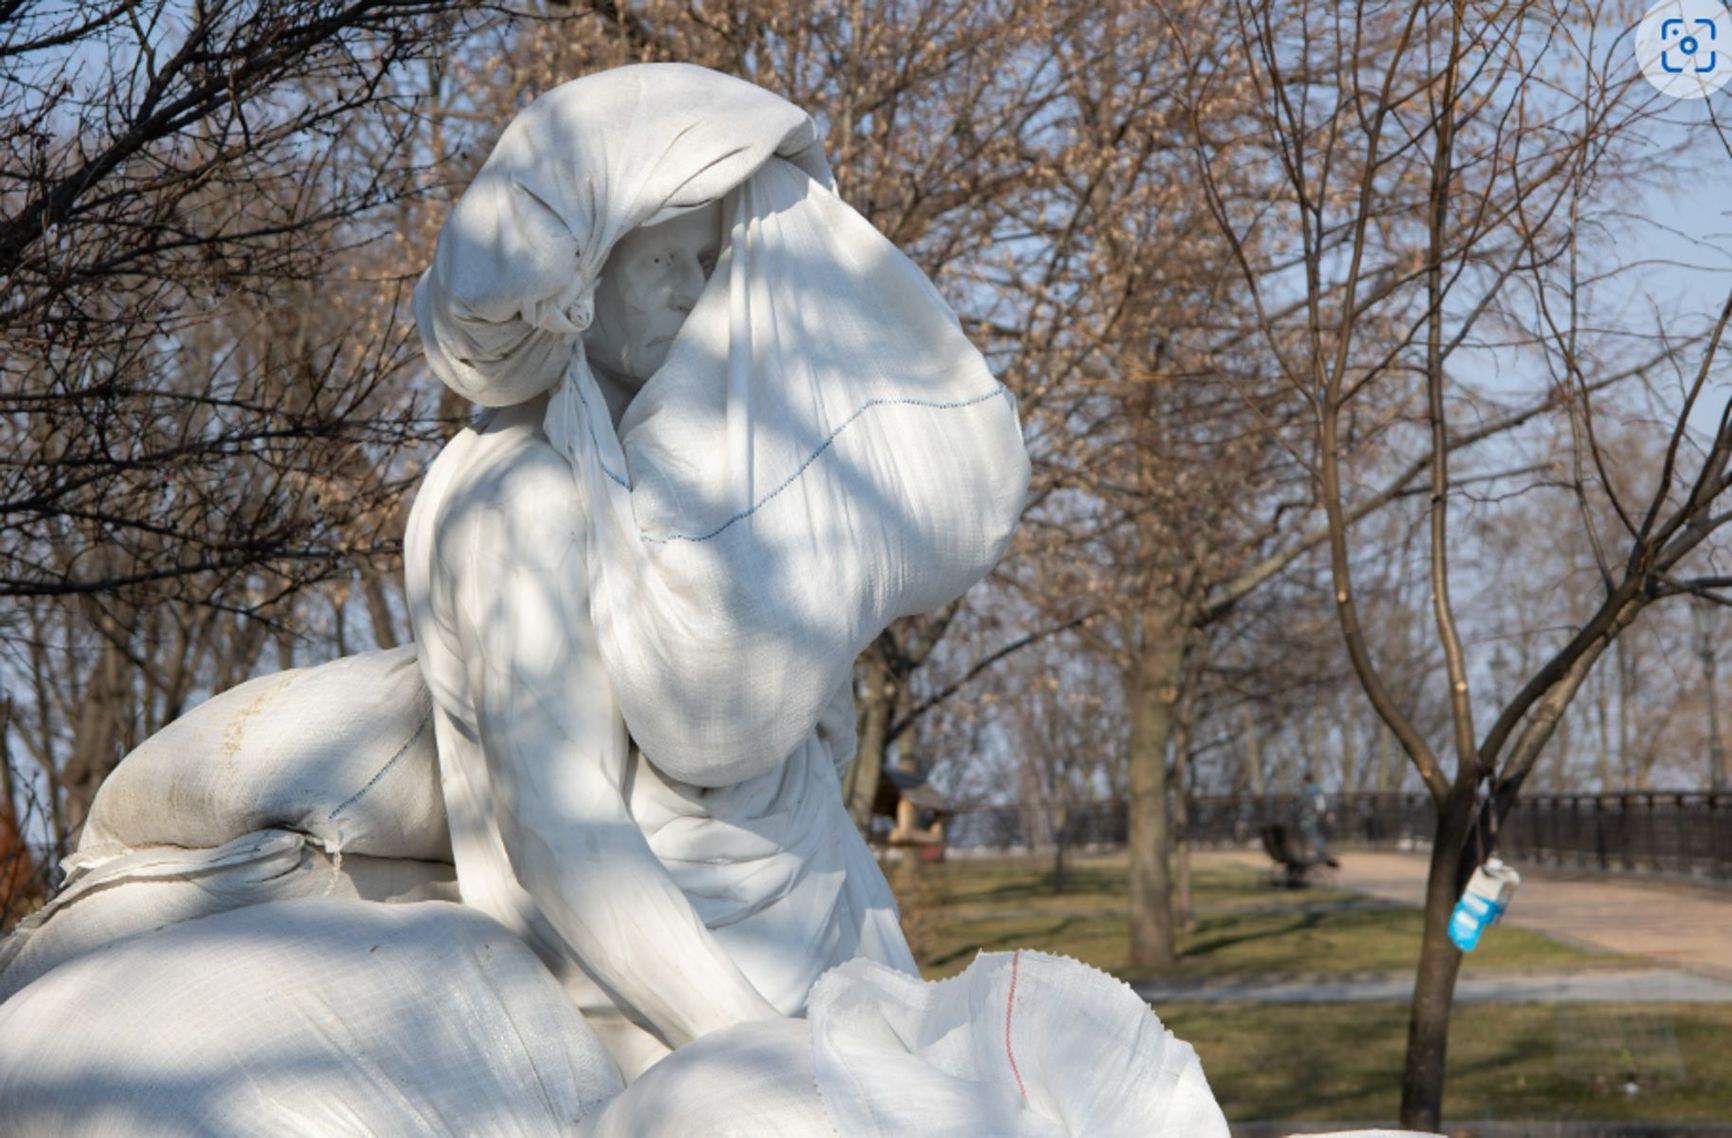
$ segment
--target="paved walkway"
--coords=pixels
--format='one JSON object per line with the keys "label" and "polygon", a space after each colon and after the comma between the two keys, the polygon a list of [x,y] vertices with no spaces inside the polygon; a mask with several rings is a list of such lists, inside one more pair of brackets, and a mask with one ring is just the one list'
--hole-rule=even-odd
{"label": "paved walkway", "polygon": [[[1577,946],[1639,957],[1704,976],[1732,981],[1732,890],[1642,879],[1596,876],[1517,864],[1525,879],[1504,919],[1513,926],[1529,929]],[[1383,899],[1418,905],[1423,899],[1427,855],[1386,852],[1350,852],[1341,857],[1340,886]]]}
{"label": "paved walkway", "polygon": [[[1582,948],[1639,958],[1634,968],[1465,976],[1458,982],[1456,998],[1462,1002],[1584,1001],[1595,1002],[1732,1002],[1732,890],[1629,878],[1610,878],[1518,865],[1525,879],[1504,921]],[[1412,977],[1349,975],[1269,982],[1227,981],[1180,985],[1152,983],[1139,986],[1139,993],[1158,1005],[1162,1000],[1305,1002],[1409,999]],[[1425,854],[1345,851],[1335,885],[1383,901],[1417,906],[1422,902],[1427,863]],[[1270,863],[1263,854],[1244,851],[1198,851],[1198,862],[1217,859],[1266,869]]]}
{"label": "paved walkway", "polygon": [[[1463,976],[1457,982],[1454,999],[1458,1003],[1732,1003],[1732,982],[1669,969],[1632,969]],[[1408,1002],[1412,995],[1412,976],[1348,975],[1274,981],[1241,980],[1193,983],[1138,982],[1132,985],[1140,997],[1159,1008],[1163,1003],[1175,1001],[1210,1003],[1248,1001],[1275,1003]]]}

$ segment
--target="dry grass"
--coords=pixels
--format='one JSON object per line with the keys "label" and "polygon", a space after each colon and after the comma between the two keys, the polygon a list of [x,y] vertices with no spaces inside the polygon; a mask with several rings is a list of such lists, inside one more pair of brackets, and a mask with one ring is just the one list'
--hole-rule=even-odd
{"label": "dry grass", "polygon": [[[919,957],[929,977],[960,972],[979,949],[1030,948],[1072,956],[1128,979],[1148,978],[1129,969],[1127,955],[1125,863],[1121,856],[1078,860],[1062,894],[1051,889],[1047,864],[1026,859],[954,860],[893,875],[899,896],[906,896],[923,912]],[[1409,972],[1417,958],[1422,924],[1417,910],[1371,902],[1345,891],[1328,889],[1288,890],[1272,888],[1263,875],[1241,866],[1199,865],[1193,878],[1194,929],[1180,941],[1180,961],[1163,979]],[[1467,960],[1466,973],[1515,969],[1554,969],[1602,966],[1617,959],[1585,952],[1523,930],[1501,927]]]}
{"label": "dry grass", "polygon": [[[1446,1110],[1448,1118],[1696,1122],[1732,1118],[1732,1005],[1459,1005],[1453,1020]],[[1157,1009],[1173,1031],[1197,1047],[1214,1089],[1231,1119],[1392,1121],[1396,1115],[1407,1009],[1399,1003],[1294,1005],[1170,1003]],[[1070,955],[1126,977],[1125,866],[1121,857],[1077,861],[1065,893],[1050,889],[1047,864],[1024,860],[968,861],[898,867],[891,881],[913,904],[921,961],[932,978],[960,972],[978,950],[1024,947]],[[1259,873],[1233,865],[1199,866],[1193,888],[1198,920],[1169,979],[1408,972],[1417,956],[1421,923],[1415,910],[1363,903],[1350,893],[1323,889],[1295,892],[1271,888]],[[1466,974],[1512,969],[1572,969],[1628,963],[1617,957],[1589,954],[1526,931],[1501,926],[1463,966]]]}

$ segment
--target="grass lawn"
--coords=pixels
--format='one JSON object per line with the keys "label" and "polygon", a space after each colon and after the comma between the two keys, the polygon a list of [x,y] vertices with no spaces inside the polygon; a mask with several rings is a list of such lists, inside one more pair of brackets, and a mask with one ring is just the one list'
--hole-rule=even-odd
{"label": "grass lawn", "polygon": [[[1732,1113],[1732,1008],[1725,1005],[1602,1004],[1498,1005],[1459,1005],[1453,1012],[1445,1116],[1457,1120],[1520,1119],[1675,1122],[1724,1122]],[[1407,1008],[1395,1003],[1283,1005],[1174,1003],[1157,1009],[1173,1032],[1196,1047],[1213,1090],[1230,1120],[1393,1120],[1397,1115]]]}
{"label": "grass lawn", "polygon": [[[1454,1012],[1446,1109],[1448,1118],[1690,1122],[1732,1118],[1732,1005],[1459,1005]],[[1177,1034],[1194,1045],[1230,1120],[1392,1120],[1396,1116],[1407,1010],[1403,1003],[1308,1005],[1174,1003],[1156,1009]],[[1073,956],[1128,979],[1138,978],[1127,968],[1125,863],[1121,857],[1077,860],[1065,893],[1052,891],[1046,863],[1010,859],[887,867],[927,976],[939,978],[961,971],[979,949],[1033,948]],[[1263,874],[1241,866],[1204,863],[1193,874],[1194,929],[1181,940],[1181,959],[1164,980],[1411,971],[1417,956],[1421,923],[1416,910],[1372,904],[1345,891],[1272,889]],[[1467,960],[1463,974],[1504,969],[1572,969],[1629,963],[1621,957],[1583,952],[1523,930],[1499,926]]]}
{"label": "grass lawn", "polygon": [[[927,975],[935,978],[960,972],[979,949],[1030,948],[1069,955],[1128,979],[1157,978],[1130,970],[1127,957],[1125,862],[1119,857],[1077,860],[1062,894],[1051,889],[1048,864],[1021,859],[953,860],[934,865],[889,866],[890,879],[903,903],[906,924]],[[1266,875],[1241,865],[1199,864],[1193,875],[1194,928],[1181,938],[1179,963],[1159,978],[1179,979],[1410,971],[1417,957],[1422,923],[1418,910],[1366,902],[1355,894],[1329,889],[1287,890],[1270,887]],[[1603,966],[1618,959],[1572,948],[1531,932],[1499,926],[1465,962],[1464,974],[1502,969],[1555,969]]]}

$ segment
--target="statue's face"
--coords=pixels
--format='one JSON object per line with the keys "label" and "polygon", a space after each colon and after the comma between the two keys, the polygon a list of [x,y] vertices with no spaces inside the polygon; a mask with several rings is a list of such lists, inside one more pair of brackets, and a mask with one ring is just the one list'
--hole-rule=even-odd
{"label": "statue's face", "polygon": [[661,367],[674,340],[715,267],[721,244],[721,203],[714,202],[659,224],[631,230],[615,245],[601,273],[594,297],[594,321],[584,337],[590,360],[638,386]]}

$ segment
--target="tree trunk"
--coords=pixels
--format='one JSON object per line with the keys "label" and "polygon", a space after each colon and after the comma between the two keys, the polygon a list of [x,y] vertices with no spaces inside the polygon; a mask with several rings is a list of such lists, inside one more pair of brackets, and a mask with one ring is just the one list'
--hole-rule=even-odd
{"label": "tree trunk", "polygon": [[1474,784],[1458,782],[1439,806],[1424,904],[1424,929],[1410,1018],[1402,1091],[1401,1122],[1404,1128],[1432,1132],[1440,1129],[1448,1037],[1454,991],[1462,955],[1448,936],[1448,922],[1459,894],[1463,849],[1474,805]]}
{"label": "tree trunk", "polygon": [[0,927],[10,927],[15,919],[31,909],[41,883],[33,856],[24,837],[13,799],[14,777],[10,749],[12,702],[9,697],[0,697]]}
{"label": "tree trunk", "polygon": [[1129,761],[1130,961],[1132,968],[1145,971],[1169,968],[1176,958],[1171,904],[1170,843],[1167,809],[1167,753],[1176,716],[1184,651],[1177,623],[1144,616],[1143,643],[1131,681],[1132,720]]}
{"label": "tree trunk", "polygon": [[369,615],[370,626],[376,647],[380,649],[393,649],[401,643],[397,635],[394,620],[382,578],[372,566],[364,566],[362,570],[362,583],[363,595]]}
{"label": "tree trunk", "polygon": [[1252,797],[1260,799],[1266,795],[1266,784],[1263,766],[1263,749],[1255,715],[1248,700],[1241,708],[1241,730],[1244,743],[1244,768],[1245,787]]}
{"label": "tree trunk", "polygon": [[1339,725],[1340,777],[1338,788],[1341,792],[1355,792],[1364,790],[1365,774],[1360,765],[1357,747],[1357,738],[1350,717],[1344,717]]}
{"label": "tree trunk", "polygon": [[1717,701],[1717,662],[1711,647],[1703,656],[1708,727],[1709,773],[1709,788],[1716,792],[1723,792],[1727,786],[1727,772],[1725,764],[1725,750],[1722,738]]}
{"label": "tree trunk", "polygon": [[850,816],[863,835],[869,833],[873,802],[884,766],[895,693],[887,668],[876,650],[870,649],[861,656],[863,680],[860,704],[860,728],[856,755],[849,769],[844,788],[844,797]]}
{"label": "tree trunk", "polygon": [[1598,732],[1598,755],[1600,790],[1602,794],[1612,792],[1614,786],[1613,769],[1613,750],[1611,741],[1610,710],[1609,706],[1612,699],[1611,678],[1602,672],[1594,686],[1596,695],[1595,706],[1596,723]]}
{"label": "tree trunk", "polygon": [[1052,880],[1051,881],[1052,890],[1056,894],[1065,892],[1068,885],[1068,849],[1073,820],[1073,811],[1068,803],[1061,803],[1058,809],[1054,831]]}
{"label": "tree trunk", "polygon": [[65,794],[64,833],[55,837],[73,839],[83,824],[100,785],[127,749],[130,696],[125,656],[112,640],[104,639],[73,725],[72,749],[60,772]]}
{"label": "tree trunk", "polygon": [[1175,928],[1180,933],[1188,933],[1193,929],[1188,831],[1188,808],[1191,785],[1191,705],[1188,698],[1181,698],[1174,734],[1171,837],[1173,890],[1172,900]]}

